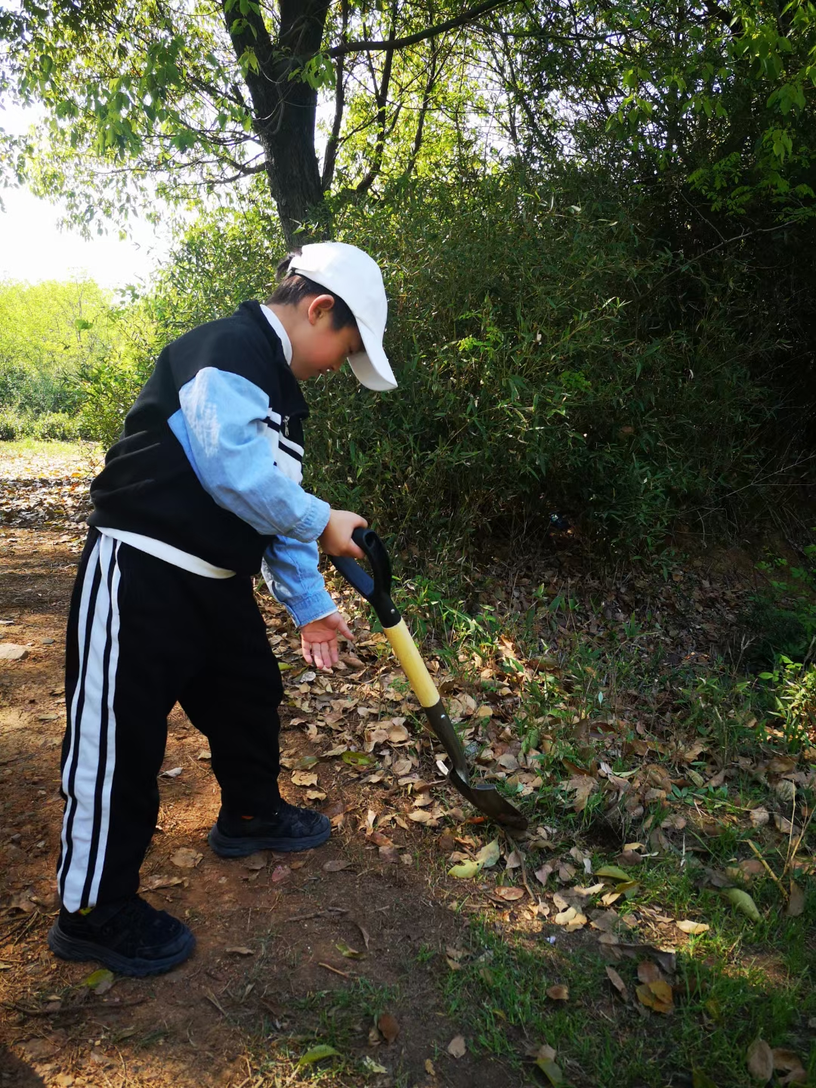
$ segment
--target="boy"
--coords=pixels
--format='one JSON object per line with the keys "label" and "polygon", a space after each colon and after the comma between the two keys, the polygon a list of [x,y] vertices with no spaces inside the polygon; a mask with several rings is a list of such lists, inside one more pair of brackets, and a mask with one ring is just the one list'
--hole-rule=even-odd
{"label": "boy", "polygon": [[282,697],[280,673],[253,597],[253,577],[263,562],[266,581],[301,629],[303,656],[321,670],[338,661],[337,636],[352,638],[317,569],[317,540],[328,554],[362,556],[350,533],[367,522],[354,512],[335,510],[300,486],[306,407],[298,383],[341,368],[346,358],[359,381],[371,389],[393,389],[397,384],[381,345],[388,309],[380,269],[363,251],[340,242],[306,245],[278,270],[286,273],[266,305],[243,303],[233,316],[198,327],[165,347],[91,490],[94,509],[70,609],[66,653],[67,728],[62,751],[62,791],[65,801],[58,878],[62,908],[47,940],[62,959],[99,961],[118,973],[139,976],[164,972],[189,957],[196,942],[186,925],[138,897],[139,870],[153,834],[158,811],[157,775],[164,756],[167,716],[177,700],[208,741],[223,803],[208,842],[220,856],[237,857],[262,849],[297,851],[318,846],[329,838],[330,824],[322,814],[286,804],[278,794],[278,706]]}

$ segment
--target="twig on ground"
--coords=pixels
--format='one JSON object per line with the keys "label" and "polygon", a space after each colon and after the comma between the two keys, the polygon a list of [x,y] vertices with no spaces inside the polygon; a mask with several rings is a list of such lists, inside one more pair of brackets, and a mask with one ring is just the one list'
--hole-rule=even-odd
{"label": "twig on ground", "polygon": [[747,840],[748,844],[767,872],[780,889],[785,900],[789,897],[784,886],[763,857],[760,851],[753,841]]}
{"label": "twig on ground", "polygon": [[318,966],[322,967],[328,970],[345,978],[351,978],[352,976],[348,973],[336,968],[329,964],[325,962],[319,962]]}

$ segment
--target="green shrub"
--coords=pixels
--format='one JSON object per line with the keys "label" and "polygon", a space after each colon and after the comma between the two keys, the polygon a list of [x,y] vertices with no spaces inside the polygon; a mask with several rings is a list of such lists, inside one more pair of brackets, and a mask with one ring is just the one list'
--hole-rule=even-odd
{"label": "green shrub", "polygon": [[781,720],[782,730],[791,748],[795,749],[811,745],[816,739],[816,665],[796,662],[784,655],[780,655],[773,669],[759,674],[761,680],[768,682],[775,708],[773,714]]}
{"label": "green shrub", "polygon": [[[734,269],[732,285],[685,272],[682,290],[695,298],[686,309],[678,306],[676,282],[662,286],[677,270],[675,259],[642,237],[633,219],[590,201],[579,207],[566,187],[531,193],[528,178],[510,172],[466,187],[406,188],[398,197],[338,214],[336,235],[370,250],[384,265],[392,301],[387,342],[402,388],[384,398],[358,388],[351,377],[311,392],[310,454],[327,496],[344,503],[353,500],[403,538],[439,534],[450,540],[485,533],[544,535],[552,511],[564,512],[610,544],[635,550],[659,548],[675,518],[703,513],[713,521],[727,497],[750,480],[763,453],[761,435],[770,411],[747,363],[774,347],[770,333],[744,342],[744,290]],[[351,473],[341,462],[350,455]]]}
{"label": "green shrub", "polygon": [[79,420],[83,436],[101,442],[108,447],[114,443],[121,432],[125,416],[135,400],[150,371],[152,362],[146,358],[138,361],[113,357],[83,370],[79,380],[82,390],[82,397]]}
{"label": "green shrub", "polygon": [[4,410],[0,415],[0,441],[10,441],[25,438],[54,441],[75,441],[89,436],[83,431],[81,418],[66,412],[47,412],[39,414],[21,412],[13,410]]}
{"label": "green shrub", "polygon": [[64,412],[43,413],[33,418],[31,426],[26,436],[37,438],[43,440],[53,440],[72,441],[90,437],[83,429],[81,418]]}
{"label": "green shrub", "polygon": [[23,436],[22,433],[23,422],[18,413],[13,410],[8,409],[4,409],[0,411],[0,441],[13,441]]}
{"label": "green shrub", "polygon": [[[677,517],[714,524],[740,516],[736,503],[756,494],[774,403],[758,379],[777,348],[773,323],[755,320],[748,271],[724,258],[707,270],[692,268],[655,244],[639,227],[635,208],[614,207],[568,180],[547,181],[509,170],[455,186],[443,182],[403,183],[362,203],[337,202],[333,236],[368,249],[384,269],[391,305],[385,344],[401,385],[386,396],[362,389],[349,374],[311,384],[306,485],[337,505],[359,509],[400,545],[451,551],[482,535],[542,537],[548,530],[551,511],[565,513],[597,539],[632,552],[660,548]],[[196,323],[230,311],[244,297],[264,298],[280,253],[267,217],[252,206],[231,219],[222,212],[190,231],[152,300],[166,340]]]}
{"label": "green shrub", "polygon": [[786,558],[774,554],[756,566],[767,577],[765,586],[751,597],[749,606],[739,619],[738,625],[747,642],[742,661],[753,671],[770,668],[782,658],[801,663],[813,656],[813,645],[816,638],[816,546],[810,545],[804,548],[804,560],[801,565],[792,565]]}

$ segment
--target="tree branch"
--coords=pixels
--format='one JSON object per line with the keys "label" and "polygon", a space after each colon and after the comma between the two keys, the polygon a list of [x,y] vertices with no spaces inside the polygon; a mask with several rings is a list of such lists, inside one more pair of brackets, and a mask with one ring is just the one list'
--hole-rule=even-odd
{"label": "tree branch", "polygon": [[[357,193],[363,193],[369,190],[380,171],[382,166],[386,136],[388,94],[390,84],[394,51],[392,46],[387,52],[379,89],[376,91],[376,76],[375,80],[376,100],[378,108],[377,115],[378,133],[373,156],[370,167],[365,176],[357,186]],[[389,42],[393,43],[396,36],[396,23],[398,8],[398,0],[394,0],[392,7],[392,21],[389,36]]]}
{"label": "tree branch", "polygon": [[[338,151],[340,144],[340,135],[345,104],[345,84],[344,57],[340,56],[337,63],[335,97],[335,109],[331,133],[327,141],[324,160],[321,182],[323,193],[328,192],[334,179]],[[349,10],[349,0],[342,0],[342,18],[341,41],[345,42],[348,28]]]}
{"label": "tree branch", "polygon": [[357,53],[401,49],[439,35],[447,31],[463,26],[496,9],[514,4],[518,0],[485,0],[460,15],[430,28],[399,39],[379,41],[360,41],[341,44],[326,51],[327,56],[334,58],[350,53]]}
{"label": "tree branch", "polygon": [[425,120],[437,79],[437,62],[439,50],[438,42],[432,42],[430,49],[430,61],[422,101],[419,112],[413,145],[405,171],[405,176],[409,177],[413,172],[423,140]]}

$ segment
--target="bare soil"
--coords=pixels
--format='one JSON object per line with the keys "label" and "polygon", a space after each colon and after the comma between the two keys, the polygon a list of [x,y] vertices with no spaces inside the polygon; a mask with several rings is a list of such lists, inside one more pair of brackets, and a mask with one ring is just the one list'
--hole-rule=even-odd
{"label": "bare soil", "polygon": [[[25,646],[26,657],[0,667],[0,1085],[95,1086],[243,1086],[279,1083],[305,1084],[292,1059],[327,1037],[321,1016],[344,1016],[347,1066],[368,1056],[370,1073],[340,1072],[326,1084],[496,1086],[509,1084],[514,1076],[497,1061],[448,1055],[446,1048],[460,1030],[443,1015],[437,982],[446,962],[437,953],[456,943],[467,922],[434,884],[446,861],[436,841],[419,827],[396,828],[385,856],[362,833],[372,803],[378,812],[390,801],[381,789],[360,785],[360,772],[339,760],[317,767],[324,808],[335,815],[332,839],[324,847],[296,857],[268,855],[230,862],[213,855],[205,841],[220,804],[203,738],[177,708],[170,718],[165,770],[182,770],[161,780],[160,822],[142,872],[143,894],[155,905],[184,918],[196,933],[197,948],[190,961],[165,976],[143,980],[120,979],[97,992],[84,984],[95,965],[64,963],[52,957],[44,939],[57,910],[54,880],[62,807],[58,790],[60,748],[64,725],[63,684],[64,629],[70,593],[82,543],[87,468],[81,463],[7,470],[0,515],[0,644]],[[281,745],[290,762],[313,751],[302,711],[284,707]],[[390,1043],[376,1030],[374,1014],[384,1011],[396,1019],[400,1034]],[[181,847],[200,856],[193,868],[180,867],[172,859]],[[292,802],[304,803],[304,791],[283,781],[283,790]],[[345,860],[341,871],[325,871],[326,862]],[[359,951],[359,959],[343,955],[337,946]],[[280,628],[286,622],[267,604]]]}

